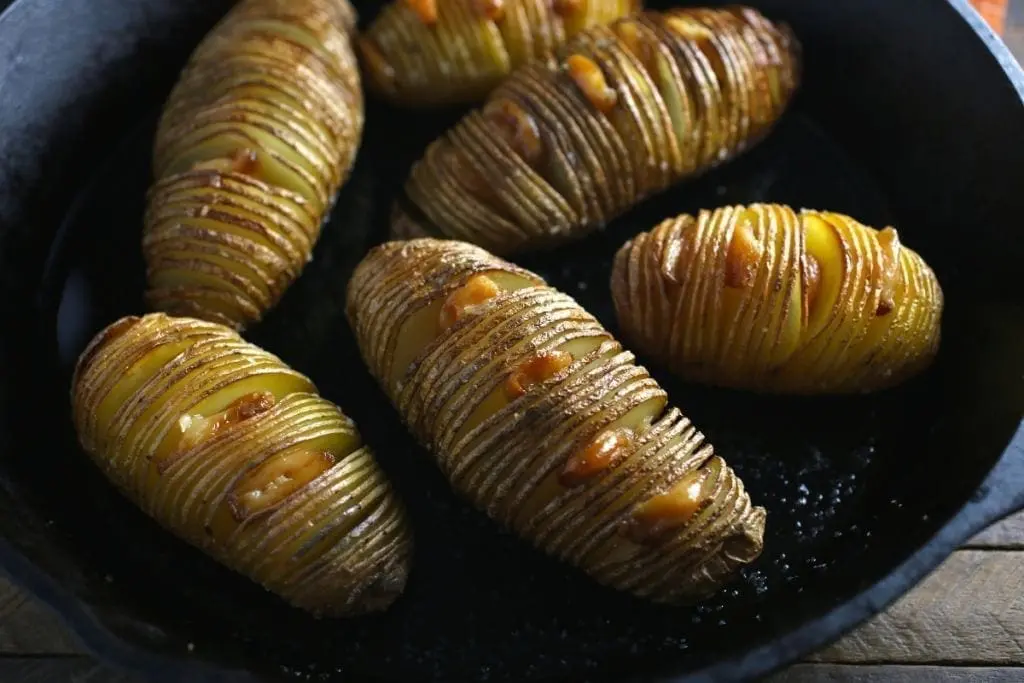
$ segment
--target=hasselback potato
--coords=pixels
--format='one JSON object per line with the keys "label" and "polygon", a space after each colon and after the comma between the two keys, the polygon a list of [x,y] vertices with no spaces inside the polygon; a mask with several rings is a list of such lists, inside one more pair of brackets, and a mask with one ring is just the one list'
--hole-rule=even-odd
{"label": "hasselback potato", "polygon": [[410,563],[411,533],[403,508],[353,424],[335,405],[320,397],[310,380],[224,326],[195,319],[153,314],[122,318],[98,334],[79,358],[72,384],[73,417],[81,445],[112,482],[130,499],[171,532],[301,608],[318,615],[347,616],[386,608],[403,590]]}
{"label": "hasselback potato", "polygon": [[841,214],[807,210],[797,211],[782,205],[756,204],[748,206],[731,206],[670,219],[627,242],[615,256],[611,285],[618,321],[627,342],[688,380],[757,391],[807,394],[868,392],[892,386],[920,372],[931,362],[939,347],[943,294],[935,275],[918,254],[902,245],[895,229],[877,231]]}
{"label": "hasselback potato", "polygon": [[759,556],[763,543],[765,509],[753,506],[740,480],[678,409],[668,407],[666,394],[596,320],[568,296],[546,285],[540,278],[465,242],[423,238],[375,247],[356,268],[347,293],[347,313],[366,363],[418,439],[432,452],[456,490],[488,514],[546,552],[578,566],[604,584],[664,603],[686,602],[713,592],[739,567]]}
{"label": "hasselback potato", "polygon": [[369,89],[394,103],[414,107],[424,107],[475,103],[482,99],[515,68],[534,59],[551,60],[554,50],[575,34],[591,26],[606,23],[639,9],[642,0],[391,0],[357,41]]}
{"label": "hasselback potato", "polygon": [[556,65],[535,61],[517,70],[490,95],[483,107],[470,113],[429,147],[413,168],[393,213],[393,237],[430,236],[466,240],[502,256],[549,247],[582,237],[655,192],[730,159],[764,136],[786,107],[799,81],[798,46],[786,26],[773,24],[750,8],[680,9],[663,13],[647,12],[583,31],[559,50]]}
{"label": "hasselback potato", "polygon": [[148,302],[153,309],[217,322],[240,329],[260,319],[279,299],[309,261],[323,221],[354,162],[363,131],[363,100],[357,63],[349,38],[357,16],[346,0],[241,0],[196,48],[164,106],[156,135],[153,166],[156,180],[148,195],[143,247],[148,273]]}

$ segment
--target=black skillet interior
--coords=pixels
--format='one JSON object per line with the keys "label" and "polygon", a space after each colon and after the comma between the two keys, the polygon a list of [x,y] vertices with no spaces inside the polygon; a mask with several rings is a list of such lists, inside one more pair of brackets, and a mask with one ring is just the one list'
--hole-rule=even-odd
{"label": "black skillet interior", "polygon": [[[874,226],[891,225],[936,268],[948,297],[942,352],[932,371],[898,389],[864,398],[802,400],[758,397],[685,385],[651,370],[741,475],[755,500],[769,509],[765,555],[721,594],[690,609],[659,608],[613,593],[534,551],[458,500],[424,452],[414,444],[360,362],[341,309],[349,272],[370,246],[386,239],[386,216],[411,161],[458,113],[409,114],[369,100],[364,141],[353,177],[342,193],[310,266],[273,313],[247,336],[313,377],[322,391],[355,418],[410,507],[417,538],[414,571],[404,597],[385,615],[348,622],[314,621],[175,540],[114,493],[77,448],[68,418],[68,376],[73,359],[94,332],[120,315],[140,312],[143,277],[139,233],[154,121],[159,105],[188,52],[226,3],[182,2],[98,0],[87,10],[72,0],[22,0],[0,25],[0,38],[59,15],[66,34],[50,69],[75,48],[96,59],[64,87],[79,88],[75,106],[54,109],[52,93],[36,123],[16,90],[0,103],[4,142],[0,245],[5,310],[0,395],[0,522],[10,570],[21,554],[60,583],[65,606],[99,621],[79,628],[113,633],[127,645],[122,662],[143,651],[250,671],[268,679],[440,681],[654,680],[657,675],[679,675],[747,651],[832,610],[892,572],[972,499],[1009,442],[1024,410],[1024,305],[1018,272],[1024,252],[1017,228],[1024,206],[1024,114],[1019,93],[957,9],[940,0],[753,1],[771,17],[791,22],[805,48],[806,82],[792,110],[764,143],[736,162],[652,200],[582,244],[519,261],[569,293],[615,330],[607,287],[610,258],[622,240],[671,214],[730,203],[773,201],[846,212]],[[0,44],[10,61],[0,68],[0,84],[26,82],[30,60],[44,49],[29,42]],[[1024,481],[1001,482],[1013,494]],[[364,22],[376,8],[361,4]],[[108,65],[103,48],[120,57]]]}

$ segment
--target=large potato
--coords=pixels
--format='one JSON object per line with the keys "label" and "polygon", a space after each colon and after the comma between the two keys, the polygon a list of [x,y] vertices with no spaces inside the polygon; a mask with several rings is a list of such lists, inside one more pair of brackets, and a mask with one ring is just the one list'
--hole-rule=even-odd
{"label": "large potato", "polygon": [[319,615],[343,616],[384,609],[402,592],[409,569],[412,541],[404,510],[353,424],[335,405],[317,395],[313,382],[222,325],[155,313],[120,319],[98,334],[78,360],[72,391],[74,421],[82,446],[107,476],[127,496],[168,530],[297,606]]}
{"label": "large potato", "polygon": [[892,386],[920,372],[933,360],[939,345],[943,295],[935,275],[918,254],[903,246],[892,227],[877,231],[841,214],[804,210],[798,213],[787,206],[756,204],[721,208],[669,219],[626,243],[615,257],[611,286],[620,327],[631,345],[686,379],[742,389],[803,394],[869,392]]}
{"label": "large potato", "polygon": [[155,310],[206,319],[240,329],[260,319],[279,299],[309,261],[324,218],[354,162],[363,131],[363,99],[356,59],[349,40],[356,14],[346,0],[241,0],[197,47],[165,104],[156,137],[153,163],[156,180],[149,193],[143,247],[148,269],[148,302]]}
{"label": "large potato", "polygon": [[799,80],[799,47],[785,25],[775,25],[754,10],[737,7],[725,9],[679,9],[662,13],[648,12],[585,30],[559,49],[555,61],[534,61],[520,68],[494,90],[481,108],[472,112],[427,148],[424,157],[414,165],[394,213],[392,233],[395,237],[434,236],[469,241],[502,256],[544,248],[579,239],[655,193],[731,159],[765,136],[786,108]]}
{"label": "large potato", "polygon": [[610,0],[391,0],[357,41],[370,88],[393,103],[415,107],[469,104],[481,100],[515,68],[533,60],[551,60],[555,49],[577,33],[591,26],[606,23],[640,8],[638,0]]}
{"label": "large potato", "polygon": [[464,242],[426,238],[385,244],[372,250],[357,268],[348,288],[347,311],[364,359],[417,438],[430,449],[456,489],[477,506],[548,553],[575,564],[602,583],[663,603],[686,602],[713,592],[739,567],[761,553],[766,510],[753,506],[740,480],[678,409],[668,407],[666,394],[602,326],[570,297],[545,285],[537,276]]}

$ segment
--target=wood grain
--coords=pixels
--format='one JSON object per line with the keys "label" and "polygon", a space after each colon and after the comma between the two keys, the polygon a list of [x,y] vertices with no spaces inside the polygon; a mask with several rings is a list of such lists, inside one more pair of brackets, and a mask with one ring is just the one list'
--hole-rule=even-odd
{"label": "wood grain", "polygon": [[998,549],[1007,550],[1024,550],[1024,511],[1011,516],[992,526],[974,537],[966,544],[964,548]]}
{"label": "wood grain", "polygon": [[1019,683],[1024,680],[1024,668],[916,666],[883,665],[879,666],[862,666],[823,664],[798,664],[768,679],[767,683]]}
{"label": "wood grain", "polygon": [[1013,54],[1019,58],[1024,54],[1024,0],[1011,0],[1008,13],[1005,30],[1002,37]]}
{"label": "wood grain", "polygon": [[839,663],[905,663],[1003,665],[1024,664],[1024,555],[1020,551],[960,550],[917,587],[884,612],[863,625],[848,636],[812,656],[811,661]]}

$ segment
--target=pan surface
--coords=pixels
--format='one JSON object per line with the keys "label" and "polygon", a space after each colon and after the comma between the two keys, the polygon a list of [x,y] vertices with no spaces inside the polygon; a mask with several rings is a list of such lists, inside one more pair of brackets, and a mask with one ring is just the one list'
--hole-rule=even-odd
{"label": "pan surface", "polygon": [[[352,178],[341,194],[311,263],[277,309],[246,336],[305,372],[355,419],[409,506],[417,537],[413,571],[406,593],[385,615],[350,621],[314,621],[169,536],[114,492],[77,448],[68,417],[68,381],[73,360],[95,332],[118,316],[142,311],[141,219],[155,116],[183,61],[228,3],[103,0],[19,0],[0,23],[0,282],[4,295],[0,361],[0,529],[5,567],[60,608],[99,654],[167,680],[205,680],[235,669],[264,679],[420,681],[677,680],[697,670],[726,679],[765,671],[832,637],[904,591],[973,529],[1024,503],[1021,440],[1009,448],[1024,411],[1024,300],[1018,272],[1024,246],[1016,231],[1024,204],[1024,110],[1019,69],[961,2],[871,0],[750,2],[773,18],[789,21],[804,45],[807,67],[803,91],[772,135],[746,157],[644,204],[590,240],[545,255],[517,259],[572,295],[615,331],[608,286],[611,255],[624,240],[669,215],[732,203],[770,201],[843,212],[878,227],[889,224],[936,269],[948,297],[942,350],[933,370],[897,389],[869,397],[807,400],[757,397],[682,384],[650,364],[651,371],[745,481],[754,501],[769,510],[766,550],[759,560],[716,597],[686,610],[655,607],[595,585],[575,570],[544,557],[460,501],[410,436],[361,363],[342,310],[348,275],[369,247],[386,239],[386,218],[411,162],[460,113],[410,114],[369,99],[364,140]],[[58,18],[64,38],[34,43]],[[367,22],[377,4],[356,4]]]}

